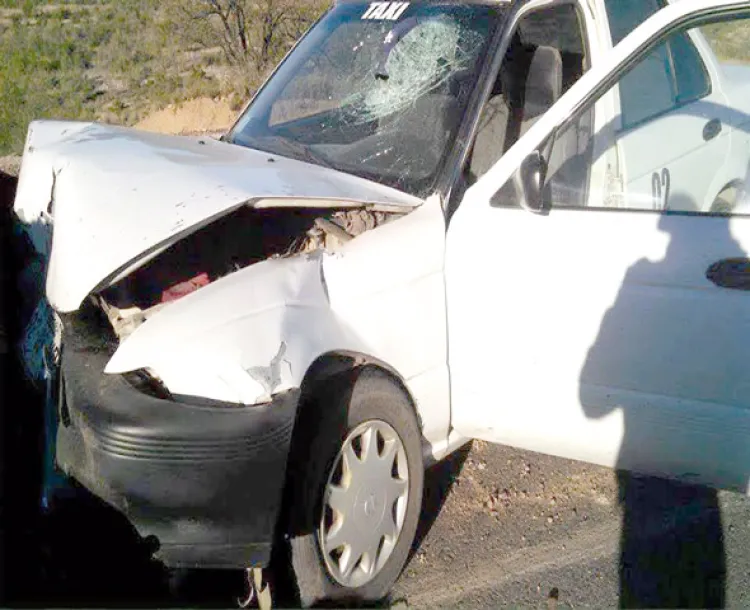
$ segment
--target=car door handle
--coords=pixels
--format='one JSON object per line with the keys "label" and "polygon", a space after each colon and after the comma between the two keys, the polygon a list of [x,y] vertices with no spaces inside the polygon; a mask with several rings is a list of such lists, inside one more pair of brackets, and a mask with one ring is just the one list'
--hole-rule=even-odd
{"label": "car door handle", "polygon": [[750,258],[728,258],[714,263],[707,269],[706,274],[707,279],[717,286],[724,288],[747,291],[750,291]]}
{"label": "car door handle", "polygon": [[712,119],[704,126],[703,133],[703,137],[704,141],[709,141],[713,139],[718,136],[721,132],[723,127],[720,119]]}

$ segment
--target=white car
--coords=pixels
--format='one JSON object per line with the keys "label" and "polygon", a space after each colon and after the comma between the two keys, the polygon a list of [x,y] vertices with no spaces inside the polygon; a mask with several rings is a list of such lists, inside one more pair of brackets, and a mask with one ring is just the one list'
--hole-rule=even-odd
{"label": "white car", "polygon": [[740,37],[750,30],[750,1],[682,0],[665,8],[656,0],[531,0],[524,2],[340,2],[293,49],[222,140],[162,136],[96,124],[38,121],[29,130],[14,211],[47,264],[46,293],[60,327],[58,464],[66,473],[125,514],[141,534],[159,540],[158,556],[169,566],[228,569],[267,566],[274,545],[287,545],[302,603],[379,599],[389,591],[407,559],[420,514],[424,468],[474,438],[585,461],[747,492],[750,469],[750,262],[750,218],[743,215],[750,154],[750,76]]}

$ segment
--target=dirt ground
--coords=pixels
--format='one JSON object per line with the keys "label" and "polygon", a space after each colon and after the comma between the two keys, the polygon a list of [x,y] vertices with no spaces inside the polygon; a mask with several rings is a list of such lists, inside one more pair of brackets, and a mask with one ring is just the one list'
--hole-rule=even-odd
{"label": "dirt ground", "polygon": [[138,123],[135,127],[142,130],[174,135],[199,133],[204,132],[222,132],[228,129],[240,113],[233,109],[229,101],[224,99],[199,98],[176,106],[172,105],[162,110],[153,113]]}
{"label": "dirt ground", "polygon": [[[610,526],[618,522],[617,483],[612,470],[474,441],[472,445],[462,450],[428,473],[423,518],[418,539],[419,548],[397,585],[394,594],[394,602],[402,600],[412,608],[451,607],[463,599],[468,591],[498,582],[498,564],[507,565],[507,578],[517,578],[526,572],[539,570],[542,564],[566,555],[566,540],[603,525]],[[546,601],[556,583],[538,583],[527,591],[524,599],[517,599],[516,603],[537,605]]]}
{"label": "dirt ground", "polygon": [[[0,172],[9,177],[13,177],[17,176],[20,168],[21,159],[17,156],[0,156]],[[7,202],[7,193],[3,192],[4,199],[0,201],[0,203]]]}

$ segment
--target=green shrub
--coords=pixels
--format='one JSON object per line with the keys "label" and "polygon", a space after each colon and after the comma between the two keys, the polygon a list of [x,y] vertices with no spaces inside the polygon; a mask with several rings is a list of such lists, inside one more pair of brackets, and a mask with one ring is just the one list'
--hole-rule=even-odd
{"label": "green shrub", "polygon": [[64,27],[60,19],[41,17],[36,26],[13,25],[0,38],[0,56],[4,60],[0,65],[0,155],[19,151],[23,143],[28,122],[36,118],[68,117],[85,119],[93,117],[85,105],[94,93],[93,84],[84,76],[93,59],[91,40],[85,31],[76,28]]}
{"label": "green shrub", "polygon": [[237,0],[245,9],[244,40],[227,40],[215,16],[200,14],[204,0],[68,0],[63,7],[37,0],[3,0],[3,8],[10,16],[0,30],[0,155],[20,152],[30,120],[45,118],[92,120],[96,119],[132,124],[154,109],[200,96],[227,96],[239,108],[300,35],[328,5],[331,0]]}

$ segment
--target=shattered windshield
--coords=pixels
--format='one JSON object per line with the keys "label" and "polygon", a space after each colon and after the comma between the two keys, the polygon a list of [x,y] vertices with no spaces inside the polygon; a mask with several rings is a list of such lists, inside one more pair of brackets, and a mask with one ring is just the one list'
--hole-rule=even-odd
{"label": "shattered windshield", "polygon": [[359,175],[420,197],[428,196],[448,153],[477,80],[490,38],[504,13],[502,7],[473,4],[388,2],[338,4],[316,25],[263,88],[228,138],[234,143]]}

